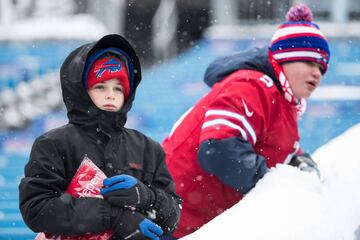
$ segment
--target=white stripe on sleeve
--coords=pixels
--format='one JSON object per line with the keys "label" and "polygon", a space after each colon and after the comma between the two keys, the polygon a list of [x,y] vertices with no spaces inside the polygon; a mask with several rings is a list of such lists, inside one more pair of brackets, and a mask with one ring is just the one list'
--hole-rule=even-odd
{"label": "white stripe on sleeve", "polygon": [[254,130],[245,117],[237,113],[231,112],[232,111],[220,110],[208,110],[205,115],[206,117],[211,115],[224,116],[233,118],[239,120],[243,125],[250,135],[253,141],[253,144],[255,144],[257,140],[257,138]]}
{"label": "white stripe on sleeve", "polygon": [[239,126],[225,119],[215,119],[213,120],[207,121],[202,125],[202,129],[204,129],[208,127],[211,127],[217,125],[224,125],[231,128],[236,129],[240,132],[244,140],[247,140],[247,135],[244,129],[243,129]]}

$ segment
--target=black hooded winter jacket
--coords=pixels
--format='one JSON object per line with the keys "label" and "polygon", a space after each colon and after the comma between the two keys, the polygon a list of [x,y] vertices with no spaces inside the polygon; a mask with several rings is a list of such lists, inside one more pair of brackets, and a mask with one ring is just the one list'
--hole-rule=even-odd
{"label": "black hooded winter jacket", "polygon": [[[69,123],[46,133],[36,139],[32,148],[29,161],[25,168],[25,176],[19,185],[20,199],[20,209],[26,224],[35,232],[45,232],[58,235],[76,235],[88,232],[101,232],[111,228],[111,218],[116,211],[105,200],[98,198],[74,198],[65,193],[68,186],[85,155],[89,158],[109,177],[120,174],[132,175],[154,190],[156,201],[153,207],[157,214],[154,221],[161,226],[164,232],[172,231],[179,220],[181,199],[175,194],[175,187],[166,165],[163,151],[160,145],[136,130],[124,128],[128,112],[131,108],[136,88],[141,80],[140,63],[133,49],[125,39],[118,35],[108,35],[96,42],[84,45],[73,51],[66,59],[61,68],[60,75],[63,99],[68,112]],[[134,86],[129,98],[119,112],[106,112],[99,109],[93,104],[82,83],[86,59],[95,52],[107,48],[119,48],[127,54],[133,66]]]}

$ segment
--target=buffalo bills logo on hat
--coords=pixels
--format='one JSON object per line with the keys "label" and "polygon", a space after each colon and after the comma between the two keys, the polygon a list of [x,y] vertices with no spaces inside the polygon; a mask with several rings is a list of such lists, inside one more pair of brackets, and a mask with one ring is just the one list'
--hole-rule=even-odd
{"label": "buffalo bills logo on hat", "polygon": [[99,66],[97,66],[94,72],[96,73],[96,78],[97,78],[101,77],[104,72],[108,71],[112,73],[114,73],[120,71],[122,67],[121,63],[115,60],[116,59],[112,59],[104,63]]}

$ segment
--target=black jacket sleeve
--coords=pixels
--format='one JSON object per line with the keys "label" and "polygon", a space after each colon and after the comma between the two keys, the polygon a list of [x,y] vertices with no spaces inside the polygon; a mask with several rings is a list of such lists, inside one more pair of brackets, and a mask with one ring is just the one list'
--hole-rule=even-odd
{"label": "black jacket sleeve", "polygon": [[21,181],[19,187],[20,210],[24,220],[30,229],[36,232],[44,232],[59,235],[77,235],[89,232],[101,232],[110,228],[110,219],[111,207],[103,199],[97,198],[74,198],[65,192],[69,182],[65,179],[70,179],[73,177],[67,175],[65,163],[62,159],[64,157],[58,149],[58,145],[53,141],[43,136],[36,139],[32,148],[29,161],[25,168],[25,176]]}
{"label": "black jacket sleeve", "polygon": [[158,225],[162,227],[162,230],[166,233],[172,232],[175,228],[180,218],[181,205],[181,201],[180,197],[176,195],[174,182],[168,170],[167,166],[165,162],[165,153],[161,150],[158,155],[158,161],[160,162],[155,173],[153,184],[151,187],[155,194],[155,202],[152,207],[152,208],[147,211],[149,217],[155,221]]}
{"label": "black jacket sleeve", "polygon": [[258,180],[262,178],[267,171],[266,162],[264,157],[258,154],[256,154],[251,144],[237,137],[228,138],[219,140],[206,140],[201,143],[198,155],[198,159],[199,163],[204,170],[216,176],[225,184],[244,194],[251,190],[254,187]]}

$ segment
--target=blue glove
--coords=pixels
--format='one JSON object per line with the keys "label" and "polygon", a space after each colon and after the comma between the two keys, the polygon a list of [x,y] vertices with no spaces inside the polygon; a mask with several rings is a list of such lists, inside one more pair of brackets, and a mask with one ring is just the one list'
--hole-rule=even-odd
{"label": "blue glove", "polygon": [[142,234],[147,237],[153,240],[157,240],[163,233],[163,231],[160,226],[159,226],[148,219],[145,218],[139,225],[139,228]]}
{"label": "blue glove", "polygon": [[135,208],[141,210],[148,210],[153,204],[155,200],[155,195],[152,189],[151,189],[145,185],[140,181],[132,176],[123,174],[124,175],[118,175],[105,179],[103,182],[104,187],[102,188],[100,192],[108,202],[112,205],[120,207],[126,207]]}
{"label": "blue glove", "polygon": [[159,240],[163,233],[163,231],[160,226],[159,226],[150,220],[145,217],[145,216],[138,212],[127,209],[123,209],[115,219],[112,223],[112,228],[114,232],[112,239],[119,239],[136,240],[145,239]]}

